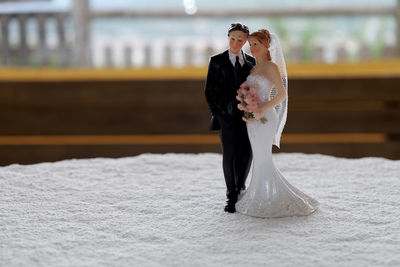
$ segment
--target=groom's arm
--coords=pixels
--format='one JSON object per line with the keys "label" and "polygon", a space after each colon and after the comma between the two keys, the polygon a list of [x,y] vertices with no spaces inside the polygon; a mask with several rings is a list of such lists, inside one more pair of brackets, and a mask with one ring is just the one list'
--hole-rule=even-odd
{"label": "groom's arm", "polygon": [[256,63],[255,58],[250,55],[249,55],[246,53],[244,53],[246,58],[250,63],[251,61],[251,63],[253,67]]}
{"label": "groom's arm", "polygon": [[216,71],[215,62],[213,58],[211,58],[209,63],[207,76],[205,88],[205,95],[209,109],[212,115],[223,113],[223,109],[221,104],[222,100],[220,95],[215,87],[217,86],[216,75]]}

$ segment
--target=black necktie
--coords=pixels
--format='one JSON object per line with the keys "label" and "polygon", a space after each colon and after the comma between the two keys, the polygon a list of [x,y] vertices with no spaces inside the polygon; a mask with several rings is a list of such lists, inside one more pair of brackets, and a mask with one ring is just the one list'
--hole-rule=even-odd
{"label": "black necktie", "polygon": [[236,58],[234,70],[235,80],[237,86],[239,83],[239,75],[241,67],[240,63],[239,62],[239,58],[237,55]]}
{"label": "black necktie", "polygon": [[236,69],[240,69],[241,67],[239,60],[239,58],[240,57],[236,56],[235,67]]}

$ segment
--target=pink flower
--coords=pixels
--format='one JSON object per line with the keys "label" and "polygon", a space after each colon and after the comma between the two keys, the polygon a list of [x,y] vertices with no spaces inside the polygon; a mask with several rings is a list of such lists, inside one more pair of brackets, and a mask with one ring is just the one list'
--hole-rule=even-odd
{"label": "pink flower", "polygon": [[240,85],[240,87],[237,91],[236,99],[239,101],[239,104],[237,105],[238,109],[244,111],[243,121],[249,122],[255,119],[260,121],[265,124],[266,120],[260,112],[260,110],[258,107],[260,100],[258,95],[258,91],[256,87],[249,87],[248,83],[246,82],[245,82]]}
{"label": "pink flower", "polygon": [[247,102],[245,103],[250,104],[252,101],[252,97],[247,95],[248,96],[245,96],[243,100],[245,101],[243,102]]}
{"label": "pink flower", "polygon": [[258,104],[254,102],[252,102],[248,105],[248,109],[253,112],[258,106]]}

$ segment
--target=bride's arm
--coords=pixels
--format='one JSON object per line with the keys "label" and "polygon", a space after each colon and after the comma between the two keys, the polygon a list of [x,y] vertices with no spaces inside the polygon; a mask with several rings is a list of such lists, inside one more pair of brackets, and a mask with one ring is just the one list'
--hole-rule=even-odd
{"label": "bride's arm", "polygon": [[286,97],[286,91],[283,84],[278,68],[275,64],[273,64],[271,69],[271,73],[270,75],[273,85],[275,85],[277,92],[276,96],[270,101],[261,102],[259,105],[259,111],[261,116],[269,109],[274,107],[284,101]]}

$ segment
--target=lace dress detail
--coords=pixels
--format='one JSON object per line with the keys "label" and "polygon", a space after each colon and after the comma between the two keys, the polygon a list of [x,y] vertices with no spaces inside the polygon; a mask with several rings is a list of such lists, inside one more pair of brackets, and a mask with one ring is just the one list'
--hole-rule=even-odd
{"label": "lace dress detail", "polygon": [[[307,195],[289,183],[275,166],[272,157],[272,147],[274,136],[278,122],[277,113],[273,107],[265,112],[264,116],[268,121],[264,124],[258,121],[253,121],[246,123],[253,154],[253,163],[252,176],[247,190],[239,196],[239,200],[236,204],[236,210],[241,213],[257,217],[279,217],[303,215],[308,215],[314,212],[319,206],[319,202],[313,198]],[[249,86],[257,88],[260,100],[264,102],[269,100],[272,87],[270,81],[262,75],[256,74],[250,74],[247,79]]]}

